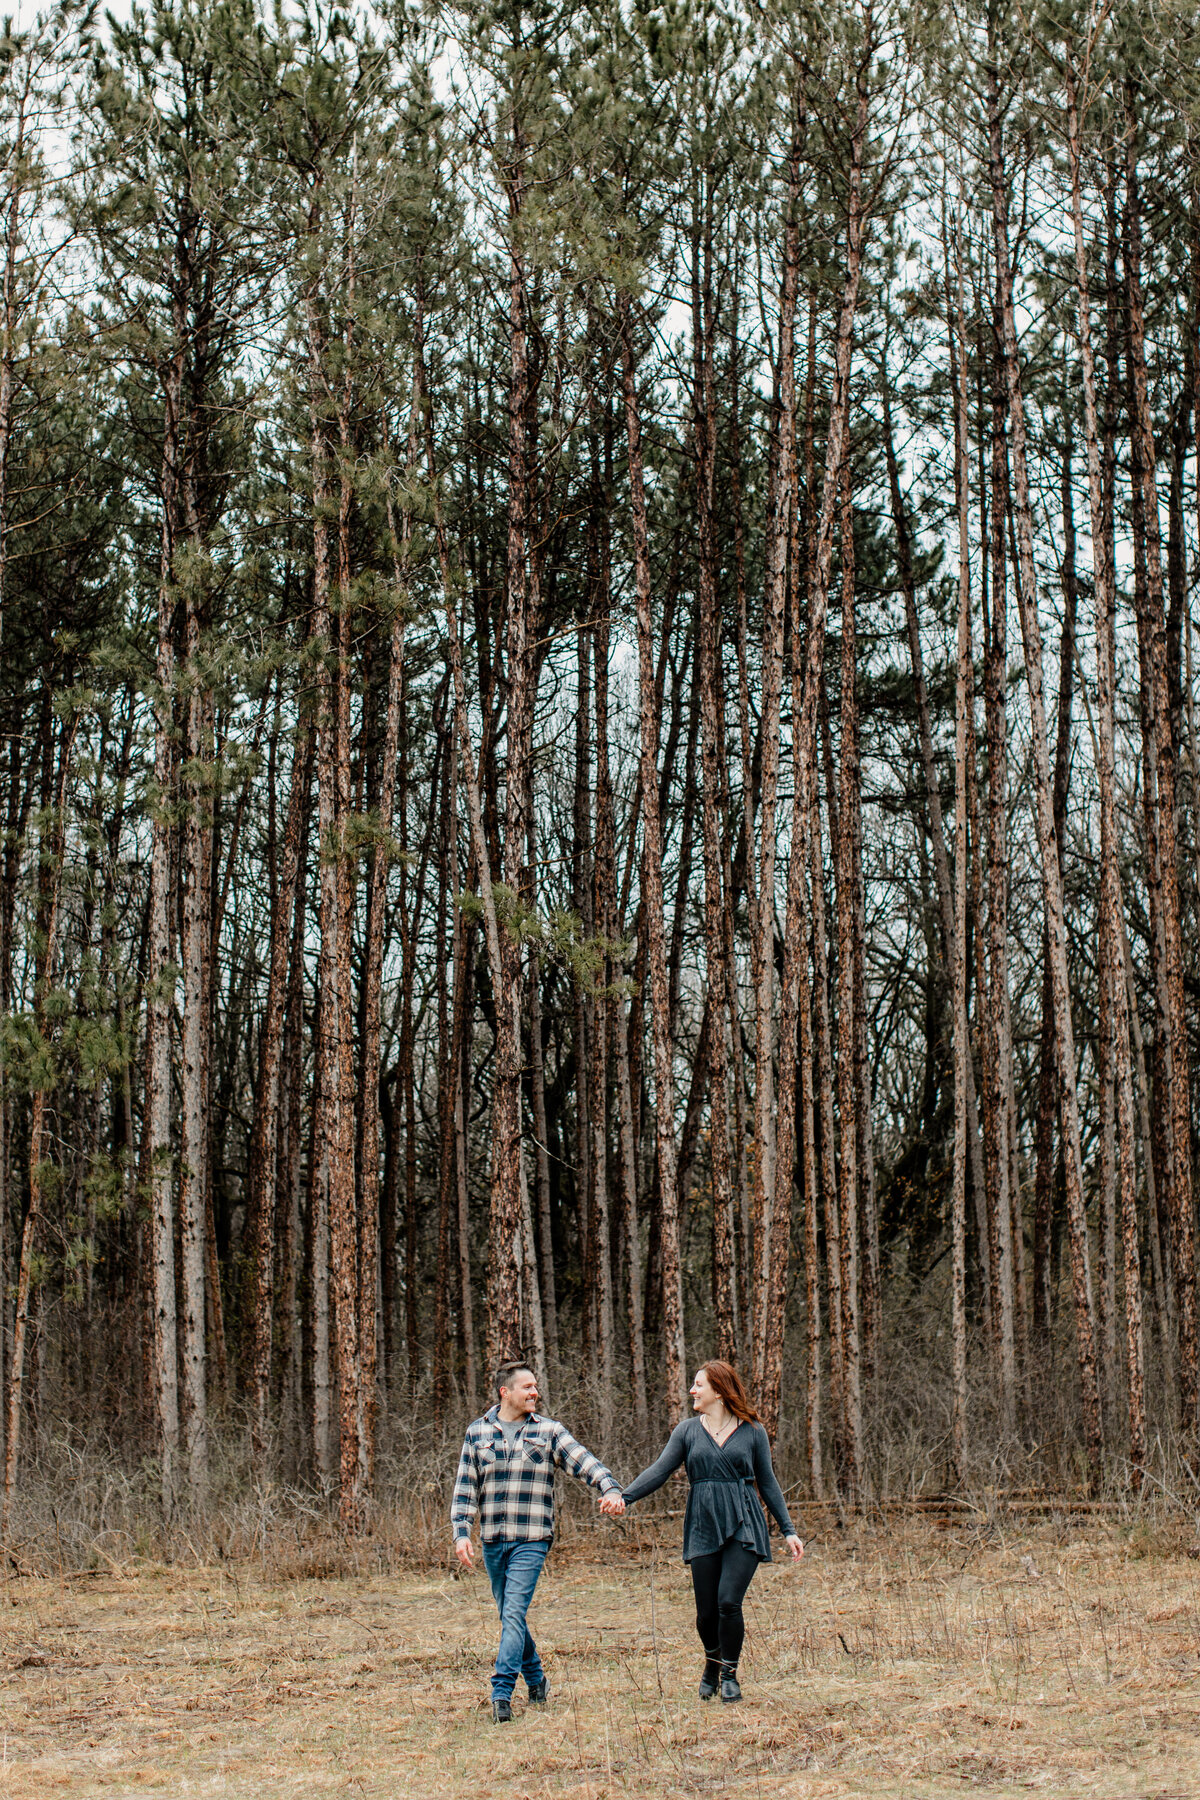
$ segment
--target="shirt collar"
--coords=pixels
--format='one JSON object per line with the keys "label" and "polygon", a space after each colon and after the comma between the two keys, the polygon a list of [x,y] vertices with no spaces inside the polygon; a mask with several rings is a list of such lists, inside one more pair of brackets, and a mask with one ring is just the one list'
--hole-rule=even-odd
{"label": "shirt collar", "polygon": [[[485,1422],[489,1423],[496,1429],[503,1429],[499,1417],[499,1403],[495,1403],[484,1416]],[[514,1424],[522,1423],[526,1425],[541,1424],[545,1417],[536,1411],[525,1415],[522,1420],[510,1421]]]}

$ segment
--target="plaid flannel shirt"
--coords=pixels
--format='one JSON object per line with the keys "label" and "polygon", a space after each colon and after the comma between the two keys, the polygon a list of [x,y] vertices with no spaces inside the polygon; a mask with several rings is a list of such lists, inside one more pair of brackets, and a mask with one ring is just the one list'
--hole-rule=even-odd
{"label": "plaid flannel shirt", "polygon": [[468,1538],[478,1510],[482,1540],[552,1541],[554,1528],[554,1475],[561,1467],[603,1493],[620,1493],[620,1485],[610,1471],[559,1423],[535,1413],[529,1416],[511,1448],[499,1424],[497,1406],[468,1426],[456,1475],[451,1506],[451,1521],[456,1539]]}

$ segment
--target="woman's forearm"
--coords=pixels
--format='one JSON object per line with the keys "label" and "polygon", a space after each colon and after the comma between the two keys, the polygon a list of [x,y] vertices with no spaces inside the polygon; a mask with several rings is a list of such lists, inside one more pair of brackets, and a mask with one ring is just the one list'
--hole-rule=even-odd
{"label": "woman's forearm", "polygon": [[684,1449],[677,1433],[673,1433],[660,1456],[622,1491],[622,1496],[628,1504],[648,1496],[662,1486],[674,1471],[681,1466],[684,1460]]}

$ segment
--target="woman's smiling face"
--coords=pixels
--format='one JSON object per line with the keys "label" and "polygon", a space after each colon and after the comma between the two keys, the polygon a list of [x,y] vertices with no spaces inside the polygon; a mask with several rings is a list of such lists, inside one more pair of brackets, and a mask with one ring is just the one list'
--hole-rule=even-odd
{"label": "woman's smiling face", "polygon": [[690,1392],[695,1412],[702,1412],[720,1403],[721,1397],[710,1381],[705,1369],[701,1368],[696,1374]]}

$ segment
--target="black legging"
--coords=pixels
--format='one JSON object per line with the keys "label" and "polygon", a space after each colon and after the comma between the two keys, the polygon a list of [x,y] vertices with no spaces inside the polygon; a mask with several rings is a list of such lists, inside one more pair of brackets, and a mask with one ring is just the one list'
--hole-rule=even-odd
{"label": "black legging", "polygon": [[707,1659],[737,1666],[744,1639],[743,1599],[760,1560],[755,1552],[731,1539],[718,1551],[693,1558],[690,1565],[695,1595],[697,1628]]}

